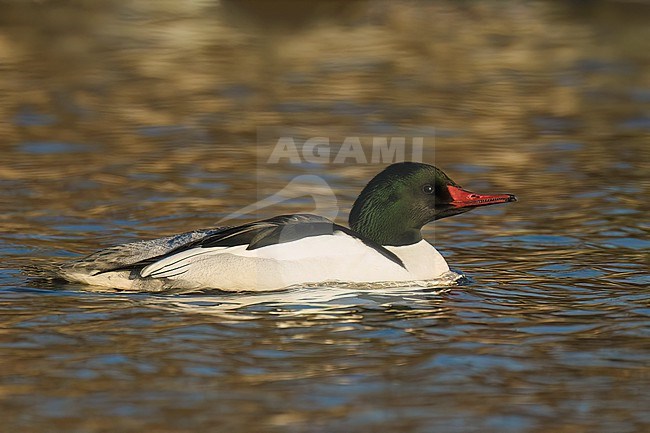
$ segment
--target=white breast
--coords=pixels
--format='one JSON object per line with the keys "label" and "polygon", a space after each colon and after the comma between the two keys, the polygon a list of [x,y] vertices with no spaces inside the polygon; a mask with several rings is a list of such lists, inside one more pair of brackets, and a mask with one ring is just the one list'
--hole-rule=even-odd
{"label": "white breast", "polygon": [[394,253],[401,259],[413,280],[423,280],[435,278],[448,271],[449,267],[442,255],[427,241],[423,239],[419,242],[411,245],[403,246],[386,246],[385,248]]}

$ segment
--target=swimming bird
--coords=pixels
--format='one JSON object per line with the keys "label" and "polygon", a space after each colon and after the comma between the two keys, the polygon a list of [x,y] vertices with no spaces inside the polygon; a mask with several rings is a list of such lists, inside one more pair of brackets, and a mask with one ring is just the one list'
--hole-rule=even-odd
{"label": "swimming bird", "polygon": [[420,229],[429,222],[466,212],[477,207],[516,201],[513,194],[484,195],[465,190],[438,168],[424,163],[402,162],[388,166],[367,184],[356,200],[349,215],[349,227],[337,224],[326,218],[311,214],[282,215],[242,225],[198,230],[167,237],[124,244],[108,248],[59,267],[58,276],[72,282],[129,290],[156,291],[170,289],[219,289],[225,291],[261,291],[282,289],[293,285],[334,281],[351,282],[414,281],[436,279],[450,270],[443,256],[423,237]]}

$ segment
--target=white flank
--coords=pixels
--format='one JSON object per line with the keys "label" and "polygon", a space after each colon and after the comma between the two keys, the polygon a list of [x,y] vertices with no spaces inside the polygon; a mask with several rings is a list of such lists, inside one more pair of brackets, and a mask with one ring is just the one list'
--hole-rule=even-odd
{"label": "white flank", "polygon": [[231,247],[194,248],[162,259],[142,269],[138,278],[125,272],[108,272],[96,275],[89,274],[72,276],[69,272],[68,278],[89,284],[126,289],[159,290],[168,288],[191,289],[203,289],[212,288],[230,291],[263,291],[279,289],[299,284],[333,281],[354,283],[359,282],[404,281],[435,279],[449,270],[444,258],[425,240],[412,245],[399,247],[385,247],[403,260],[404,268],[358,239],[340,232],[331,235],[314,236],[251,250],[246,249],[247,245]]}

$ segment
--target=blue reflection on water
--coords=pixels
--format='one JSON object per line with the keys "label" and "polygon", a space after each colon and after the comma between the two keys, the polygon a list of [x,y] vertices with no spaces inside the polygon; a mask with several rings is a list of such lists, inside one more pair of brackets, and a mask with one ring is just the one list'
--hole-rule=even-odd
{"label": "blue reflection on water", "polygon": [[33,154],[61,154],[70,153],[93,152],[97,150],[97,145],[91,144],[72,143],[52,141],[29,141],[18,144],[20,151]]}

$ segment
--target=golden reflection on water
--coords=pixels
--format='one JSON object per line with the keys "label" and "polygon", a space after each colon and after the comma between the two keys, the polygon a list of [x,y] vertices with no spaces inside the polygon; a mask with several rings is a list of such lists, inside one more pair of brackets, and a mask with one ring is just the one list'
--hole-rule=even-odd
{"label": "golden reflection on water", "polygon": [[[643,3],[480,2],[324,1],[262,1],[109,2],[7,2],[0,4],[0,255],[0,345],[3,354],[0,417],[12,431],[261,431],[630,432],[648,429],[647,284],[648,136],[648,6]],[[309,194],[260,210],[257,217],[316,208],[309,193],[335,194],[336,201],[328,205],[342,223],[358,191],[384,164],[266,164],[276,136],[287,133],[300,138],[328,136],[335,147],[348,136],[426,137],[423,160],[438,165],[457,182],[474,191],[515,193],[519,202],[452,218],[427,228],[426,235],[469,280],[447,290],[369,293],[340,289],[311,292],[304,288],[260,296],[98,293],[81,286],[31,283],[19,274],[25,267],[61,261],[108,245],[206,227],[305,176],[318,176],[325,184],[299,184]]]}
{"label": "golden reflection on water", "polygon": [[[635,170],[636,163],[648,157],[647,139],[621,126],[639,114],[626,93],[649,85],[642,54],[633,50],[623,60],[616,55],[617,40],[600,40],[598,21],[553,19],[571,11],[571,7],[547,3],[527,3],[507,8],[482,2],[459,7],[451,3],[381,3],[353,2],[349,4],[321,2],[314,11],[301,11],[292,1],[279,3],[272,16],[285,16],[287,22],[263,19],[269,11],[258,2],[235,3],[190,2],[184,5],[105,2],[102,7],[53,5],[52,17],[33,3],[17,3],[7,10],[1,35],[9,74],[1,81],[3,119],[15,119],[0,130],[7,153],[0,170],[3,179],[18,181],[29,179],[43,203],[29,208],[69,212],[69,200],[89,195],[84,211],[99,216],[124,203],[125,195],[153,189],[167,198],[161,217],[173,213],[171,205],[197,213],[250,203],[253,194],[280,189],[287,180],[275,175],[262,179],[234,174],[251,173],[263,162],[257,153],[275,143],[255,142],[259,128],[301,128],[304,137],[326,135],[338,140],[348,135],[435,134],[435,145],[426,148],[424,158],[445,167],[465,161],[491,172],[490,179],[495,189],[520,189],[532,184],[543,185],[547,198],[567,195],[567,182],[606,184],[614,164],[631,163],[624,176],[639,178],[647,173]],[[200,173],[221,173],[224,191],[195,191],[184,186]],[[21,142],[77,144],[77,149],[55,153],[21,151]],[[353,164],[340,170],[359,186],[379,168]],[[588,147],[588,152],[574,151],[559,152],[548,144],[566,140]],[[546,168],[559,163],[571,164],[560,171],[581,173],[568,178]],[[132,217],[145,219],[162,208],[159,203]],[[597,17],[610,6],[601,3],[590,12]]]}

